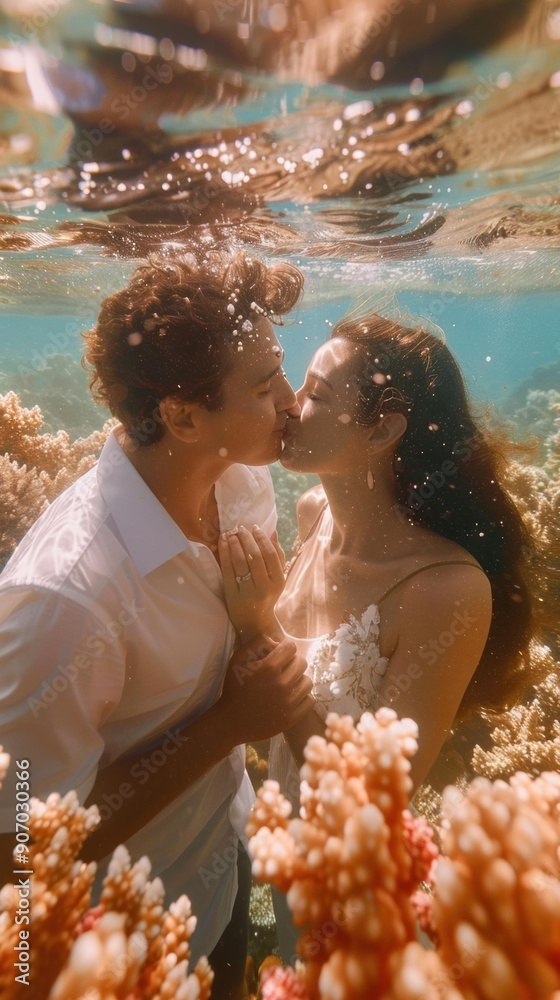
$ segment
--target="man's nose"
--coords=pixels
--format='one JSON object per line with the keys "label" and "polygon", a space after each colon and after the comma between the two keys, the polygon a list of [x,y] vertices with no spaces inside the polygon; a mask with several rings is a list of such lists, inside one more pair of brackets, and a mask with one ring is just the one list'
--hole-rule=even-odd
{"label": "man's nose", "polygon": [[300,416],[301,408],[299,404],[295,393],[291,385],[287,379],[283,379],[283,383],[284,393],[283,393],[279,409],[285,410],[288,416],[296,418]]}

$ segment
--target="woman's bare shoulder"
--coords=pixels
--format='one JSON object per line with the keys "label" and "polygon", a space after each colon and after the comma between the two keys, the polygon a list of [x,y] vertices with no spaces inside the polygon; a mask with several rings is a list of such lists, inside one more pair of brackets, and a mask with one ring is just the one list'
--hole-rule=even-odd
{"label": "woman's bare shoulder", "polygon": [[297,512],[298,534],[300,539],[303,539],[312,526],[326,502],[326,496],[322,485],[318,484],[305,492],[299,499],[297,505]]}

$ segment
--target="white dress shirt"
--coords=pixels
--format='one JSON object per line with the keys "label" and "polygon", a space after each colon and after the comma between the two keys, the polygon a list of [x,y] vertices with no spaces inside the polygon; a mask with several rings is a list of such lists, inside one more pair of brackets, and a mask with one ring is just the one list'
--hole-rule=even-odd
{"label": "white dress shirt", "polygon": [[[119,426],[109,436],[97,465],[56,499],[31,528],[0,575],[0,743],[13,759],[0,797],[0,831],[15,830],[15,761],[29,759],[32,794],[44,800],[50,792],[75,789],[82,804],[93,786],[98,769],[137,747],[146,747],[145,764],[132,766],[126,790],[98,806],[103,810],[134,809],[134,793],[149,780],[165,781],[165,762],[178,744],[169,736],[163,751],[151,746],[180,722],[195,721],[219,696],[235,637],[225,606],[221,570],[208,546],[188,540],[129,461],[118,442]],[[167,904],[186,891],[199,921],[193,942],[193,958],[211,952],[230,919],[237,888],[236,852],[254,796],[244,765],[244,747],[237,748],[125,843],[134,861],[146,854],[152,863],[152,874],[163,877]],[[269,469],[232,465],[215,484],[221,530],[257,523],[270,535],[277,524],[274,496]],[[100,864],[97,886],[106,865]]]}

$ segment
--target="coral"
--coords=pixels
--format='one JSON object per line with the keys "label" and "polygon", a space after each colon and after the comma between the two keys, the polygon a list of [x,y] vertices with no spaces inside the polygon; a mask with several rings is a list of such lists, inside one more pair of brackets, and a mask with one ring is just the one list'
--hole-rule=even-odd
{"label": "coral", "polygon": [[[0,394],[12,390],[17,394],[23,406],[39,405],[43,419],[43,431],[55,432],[61,428],[73,438],[85,436],[102,427],[107,413],[94,402],[87,388],[87,376],[78,358],[66,353],[50,354],[45,358],[36,351],[32,357],[10,358],[10,368],[0,373]],[[54,335],[59,337],[62,344],[78,341],[79,337],[73,322],[67,324],[67,328]],[[46,345],[52,349],[52,342]]]}
{"label": "coral", "polygon": [[[534,645],[530,664],[536,666],[532,675],[536,682],[530,690],[527,704],[518,705],[503,713],[493,721],[498,724],[490,734],[494,746],[486,750],[477,745],[472,758],[472,767],[476,773],[489,778],[507,778],[520,769],[536,775],[545,770],[560,770],[560,674],[560,664],[556,663],[548,647]],[[541,681],[538,676],[547,668],[548,672]]]}
{"label": "coral", "polygon": [[356,728],[350,717],[328,714],[326,738],[312,737],[307,744],[302,772],[300,818],[289,819],[291,806],[280,794],[277,782],[267,781],[257,795],[257,803],[248,828],[254,875],[286,892],[296,927],[313,927],[301,934],[297,948],[306,961],[303,982],[311,1000],[321,997],[357,1000],[372,996],[374,988],[383,991],[389,981],[392,956],[416,937],[415,912],[410,898],[420,881],[427,878],[437,851],[431,839],[431,832],[424,820],[413,818],[407,808],[411,787],[409,759],[416,750],[416,725],[410,720],[399,720],[391,709],[380,709],[375,716],[365,713]]}
{"label": "coral", "polygon": [[[32,954],[33,975],[28,986],[21,989],[32,1000],[43,1000],[48,985],[54,982],[72,945],[76,925],[89,906],[95,867],[75,860],[89,832],[97,825],[99,818],[96,806],[87,810],[79,806],[75,792],[69,792],[63,798],[54,792],[44,803],[36,799],[30,799],[29,833],[34,842],[30,845],[25,865],[18,861],[18,867],[32,870],[30,889],[31,904],[29,932],[33,947]],[[7,960],[16,941],[18,930],[14,920],[19,899],[17,891],[9,884],[0,891],[0,903],[2,910],[0,917],[0,970],[0,995],[7,997],[20,995],[13,978],[13,970]]]}
{"label": "coral", "polygon": [[7,561],[21,539],[48,505],[43,482],[35,469],[28,470],[10,459],[8,453],[0,456],[0,567]]}
{"label": "coral", "polygon": [[[4,1000],[16,1000],[23,996],[35,1000],[209,1000],[213,974],[205,957],[200,959],[193,971],[189,972],[189,941],[196,925],[188,898],[183,895],[164,912],[162,880],[149,880],[150,864],[146,857],[132,865],[127,851],[122,845],[115,850],[105,879],[99,905],[91,908],[91,890],[97,865],[76,860],[86,838],[99,822],[98,807],[81,808],[74,790],[62,797],[55,792],[44,802],[30,798],[29,821],[30,845],[18,858],[18,867],[30,871],[29,937],[31,952],[29,984],[14,982],[14,947],[19,939],[15,917],[21,899],[17,886],[7,883],[0,892],[0,994]],[[0,779],[5,773],[9,759],[0,749]]]}
{"label": "coral", "polygon": [[280,968],[276,967],[271,973],[264,975],[262,981],[262,1000],[309,1000],[309,996],[301,980],[292,968]]}
{"label": "coral", "polygon": [[[265,757],[261,757],[259,753],[260,747],[248,743],[246,753],[246,768],[253,784],[255,788],[260,787],[268,775],[268,761]],[[262,742],[268,745],[268,740]]]}
{"label": "coral", "polygon": [[508,489],[520,511],[532,537],[533,547],[526,552],[529,576],[537,621],[542,627],[556,629],[560,616],[560,479],[554,478],[543,468],[512,463],[508,483]]}
{"label": "coral", "polygon": [[81,475],[93,466],[114,422],[108,420],[102,429],[72,442],[67,432],[60,430],[55,434],[40,433],[44,420],[38,406],[29,409],[22,406],[17,395],[11,391],[0,397],[0,512],[0,564],[5,562],[30,526],[54,498],[69,486]]}
{"label": "coral", "polygon": [[[302,772],[300,819],[289,819],[287,805],[274,782],[265,782],[249,825],[255,875],[287,890],[295,926],[308,925],[297,946],[306,963],[296,969],[275,969],[263,979],[262,1000],[362,1000],[556,1000],[560,993],[560,774],[549,772],[535,778],[519,772],[507,782],[476,778],[463,794],[453,785],[443,791],[442,855],[438,857],[426,822],[413,818],[405,806],[410,789],[409,759],[416,750],[415,727],[411,720],[398,720],[392,710],[382,709],[373,716],[366,712],[356,727],[348,717],[328,716],[327,739],[313,737],[308,743]],[[435,951],[421,946],[412,918],[415,908],[437,944]],[[432,884],[434,894],[415,891],[419,880]]]}
{"label": "coral", "polygon": [[461,995],[472,1000],[488,996],[488,983],[494,1000],[521,1000],[553,997],[560,988],[560,884],[558,877],[560,841],[560,774],[547,772],[535,780],[520,772],[508,783],[478,778],[472,783],[466,796],[448,812],[443,839],[444,856],[437,863],[434,917],[440,940],[439,952],[448,970],[460,969],[458,983]]}

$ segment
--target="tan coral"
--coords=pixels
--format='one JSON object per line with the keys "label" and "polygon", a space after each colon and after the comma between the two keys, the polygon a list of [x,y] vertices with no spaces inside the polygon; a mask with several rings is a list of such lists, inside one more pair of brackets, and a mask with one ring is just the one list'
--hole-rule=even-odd
{"label": "tan coral", "polygon": [[547,773],[533,780],[526,774],[515,775],[508,783],[476,779],[461,802],[448,811],[443,840],[445,856],[437,863],[434,914],[440,938],[439,954],[447,967],[461,969],[460,990],[464,997],[473,1000],[488,996],[489,982],[494,1000],[549,1000],[560,987],[560,883],[558,879],[558,863],[560,847],[560,774]]}
{"label": "tan coral", "polygon": [[[193,971],[189,971],[189,941],[196,925],[188,897],[182,896],[164,912],[163,889],[160,879],[149,880],[150,864],[146,857],[133,865],[123,845],[115,850],[104,885],[100,904],[91,910],[91,890],[96,868],[95,863],[86,864],[76,859],[84,842],[99,821],[97,806],[81,807],[74,790],[63,796],[53,792],[44,803],[34,798],[30,799],[29,826],[30,839],[27,864],[20,859],[18,866],[30,871],[30,915],[31,970],[29,985],[14,981],[14,948],[18,940],[17,909],[21,905],[18,886],[8,883],[0,891],[0,995],[3,1000],[97,1000],[209,1000],[214,975],[205,957],[200,959]],[[9,763],[9,756],[0,750],[0,785]]]}
{"label": "tan coral", "polygon": [[472,767],[476,773],[492,779],[509,777],[519,770],[537,775],[543,771],[560,770],[560,664],[554,658],[549,648],[535,642],[531,646],[528,671],[533,683],[528,692],[526,703],[515,706],[493,719],[495,726],[490,735],[494,746],[489,749],[475,748],[472,759]]}
{"label": "tan coral", "polygon": [[59,431],[55,434],[39,433],[44,421],[39,407],[27,408],[22,406],[15,392],[9,392],[0,398],[0,565],[8,559],[18,543],[47,505],[80,476],[93,466],[115,421],[107,421],[102,430],[94,432],[87,437],[72,441],[66,431]]}
{"label": "tan coral", "polygon": [[416,725],[410,720],[399,720],[391,709],[380,709],[374,716],[366,712],[356,727],[350,717],[327,716],[326,738],[312,737],[307,744],[302,772],[300,818],[288,819],[288,806],[274,782],[266,782],[258,794],[256,811],[249,827],[254,873],[258,880],[269,880],[286,893],[296,927],[313,926],[299,937],[298,950],[306,962],[302,982],[311,1000],[357,1000],[369,998],[387,985],[393,955],[416,937],[414,910],[410,898],[420,879],[426,877],[436,852],[424,826],[416,839],[413,833],[419,821],[413,819],[407,809],[411,788],[409,757],[416,751]]}

